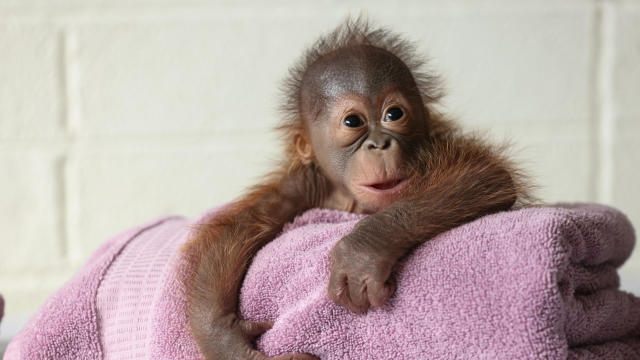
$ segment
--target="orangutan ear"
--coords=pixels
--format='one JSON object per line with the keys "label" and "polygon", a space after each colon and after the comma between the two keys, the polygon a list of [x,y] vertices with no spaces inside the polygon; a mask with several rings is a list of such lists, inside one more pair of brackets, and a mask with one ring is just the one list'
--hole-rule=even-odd
{"label": "orangutan ear", "polygon": [[294,135],[294,139],[296,150],[303,164],[308,165],[313,161],[314,156],[313,149],[311,145],[303,134],[298,133]]}

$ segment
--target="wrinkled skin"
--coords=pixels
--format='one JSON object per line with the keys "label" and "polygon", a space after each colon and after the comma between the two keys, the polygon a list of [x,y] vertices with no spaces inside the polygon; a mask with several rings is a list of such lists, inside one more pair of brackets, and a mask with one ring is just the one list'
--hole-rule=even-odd
{"label": "wrinkled skin", "polygon": [[[399,59],[386,51],[366,46],[334,52],[328,59],[322,59],[310,69],[302,90],[303,108],[315,161],[336,188],[336,196],[344,202],[337,208],[354,209],[367,213],[375,213],[385,208],[402,196],[403,189],[409,181],[406,166],[413,149],[419,146],[415,140],[427,138],[426,116],[418,91],[409,71]],[[405,246],[381,237],[384,233],[359,230],[364,226],[358,226],[335,246],[331,253],[332,263],[328,292],[331,299],[354,312],[363,313],[371,306],[380,306],[394,293],[395,285],[389,277],[397,260],[415,245],[415,240],[407,242]],[[374,217],[363,222],[376,229]],[[382,190],[370,185],[389,184]],[[382,69],[396,69],[391,73]],[[393,187],[393,181],[401,182]]]}
{"label": "wrinkled skin", "polygon": [[[366,238],[359,238],[358,232],[354,232],[339,241],[331,252],[332,264],[328,290],[329,297],[335,302],[356,313],[364,313],[370,307],[381,307],[387,299],[393,295],[396,285],[390,278],[392,269],[397,260],[381,249],[370,247],[363,248],[355,244],[359,242],[365,242],[366,246]],[[365,241],[357,241],[363,239]]]}
{"label": "wrinkled skin", "polygon": [[[320,60],[310,68],[304,80],[302,91],[302,107],[313,160],[336,188],[332,195],[339,199],[330,207],[350,209],[361,212],[374,213],[398,199],[402,185],[380,191],[369,186],[395,180],[406,180],[408,155],[418,146],[418,139],[426,138],[426,116],[419,93],[408,69],[398,58],[383,50],[365,46],[337,51]],[[362,123],[358,126],[347,126],[344,121],[354,116]],[[389,115],[399,110],[401,116],[390,121]],[[392,73],[384,70],[390,68],[395,69]]]}

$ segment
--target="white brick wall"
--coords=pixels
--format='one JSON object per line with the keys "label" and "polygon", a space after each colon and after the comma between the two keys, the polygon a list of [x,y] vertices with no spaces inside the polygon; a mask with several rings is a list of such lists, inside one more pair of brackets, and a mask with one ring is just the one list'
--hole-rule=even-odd
{"label": "white brick wall", "polygon": [[[278,153],[273,134],[266,131],[277,122],[278,83],[302,49],[320,33],[334,26],[347,14],[364,10],[374,19],[414,39],[445,78],[449,94],[444,109],[459,119],[467,128],[485,130],[498,139],[510,138],[519,150],[517,155],[541,185],[539,195],[546,201],[597,201],[614,205],[627,212],[637,227],[640,221],[640,1],[483,1],[405,1],[400,5],[384,1],[343,2],[336,0],[309,2],[282,0],[263,2],[186,0],[0,0],[0,277],[0,290],[7,300],[7,318],[0,330],[0,339],[10,336],[38,306],[77,269],[96,246],[116,232],[167,212],[193,216],[213,205],[230,200],[264,173]],[[624,288],[640,293],[640,250],[621,270]]]}

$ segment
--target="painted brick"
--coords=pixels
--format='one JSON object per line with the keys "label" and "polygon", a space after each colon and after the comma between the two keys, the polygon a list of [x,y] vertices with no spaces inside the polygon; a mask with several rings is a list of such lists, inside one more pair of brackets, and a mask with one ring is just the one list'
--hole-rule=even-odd
{"label": "painted brick", "polygon": [[627,213],[636,227],[640,228],[640,197],[640,144],[639,140],[640,136],[634,136],[632,137],[618,137],[614,146],[614,162],[613,167],[614,171],[612,192],[613,196],[612,200],[614,204]]}
{"label": "painted brick", "polygon": [[46,150],[23,150],[12,152],[4,151],[0,153],[0,214],[0,228],[2,232],[0,239],[0,247],[7,256],[3,256],[0,262],[0,272],[36,269],[42,270],[57,266],[64,262],[63,229],[62,218],[63,214],[60,172],[61,156]]}
{"label": "painted brick", "polygon": [[[636,228],[640,229],[640,148],[640,3],[632,1],[623,1],[618,4],[615,15],[615,42],[612,71],[613,109],[613,148],[612,203],[626,213]],[[620,271],[622,287],[640,294],[640,253],[637,249]]]}
{"label": "painted brick", "polygon": [[591,158],[591,143],[589,138],[571,137],[548,136],[544,138],[530,138],[519,141],[516,149],[525,149],[515,157],[522,159],[521,165],[531,176],[532,181],[537,187],[533,193],[546,203],[552,204],[558,202],[593,201],[591,171],[592,167]]}
{"label": "painted brick", "polygon": [[[106,24],[81,26],[77,29],[80,85],[80,105],[82,113],[81,132],[94,135],[153,134],[199,134],[217,131],[238,131],[269,128],[274,124],[277,106],[278,86],[288,66],[296,57],[283,57],[282,53],[289,53],[289,39],[283,36],[285,24],[261,19],[237,19],[232,18],[188,23],[172,22],[134,24]],[[240,42],[251,46],[236,46]]]}
{"label": "painted brick", "polygon": [[207,145],[189,143],[173,144],[161,144],[145,143],[114,146],[87,147],[72,156],[69,175],[70,183],[70,219],[72,256],[75,263],[83,259],[101,243],[117,233],[163,215],[173,214],[194,216],[214,206],[231,200],[236,197],[247,187],[258,181],[271,164],[269,159],[274,158],[272,142],[264,136],[244,135],[218,139]]}
{"label": "painted brick", "polygon": [[595,201],[594,189],[596,180],[591,176],[594,169],[593,157],[595,153],[589,128],[583,124],[578,124],[574,122],[558,122],[551,132],[548,124],[533,122],[526,124],[518,122],[511,123],[495,123],[491,126],[479,127],[475,124],[465,123],[464,128],[476,128],[480,134],[485,135],[495,144],[509,143],[508,150],[522,170],[529,175],[537,187],[534,192],[537,197],[547,203],[574,201]]}
{"label": "painted brick", "polygon": [[[342,17],[324,9],[326,16],[309,19],[283,21],[276,17],[231,16],[195,22],[121,23],[82,26],[78,28],[82,102],[87,131],[96,134],[201,132],[261,127],[272,123],[277,93],[276,88],[287,67],[299,55],[300,45],[313,41],[319,31],[335,24]],[[398,29],[406,32],[434,57],[433,64],[443,73],[451,93],[446,104],[456,112],[480,122],[503,121],[582,121],[590,115],[591,41],[593,30],[593,8],[589,6],[546,6],[533,9],[514,6],[474,12],[458,7],[439,9],[423,5],[420,9],[404,17]],[[392,25],[403,10],[377,4],[371,5],[371,17]],[[240,47],[238,43],[252,44]]]}
{"label": "painted brick", "polygon": [[5,313],[6,317],[2,322],[3,327],[0,339],[8,335],[5,330],[15,333],[20,328],[5,329],[5,321],[10,321],[15,318],[15,322],[24,323],[26,319],[25,314],[31,314],[44,303],[45,300],[71,278],[75,269],[68,267],[63,267],[55,269],[49,269],[45,271],[25,267],[24,271],[3,271],[0,275],[0,288],[5,301]]}
{"label": "painted brick", "polygon": [[[591,116],[592,86],[592,36],[594,32],[594,10],[588,3],[570,5],[546,2],[543,7],[511,5],[489,7],[484,5],[452,6],[435,12],[428,6],[417,9],[399,23],[399,28],[410,34],[432,58],[432,66],[441,72],[449,95],[444,100],[446,107],[467,121],[482,124],[504,123],[509,124],[516,122],[527,124],[534,122],[552,126],[559,122],[573,122],[581,125]],[[385,23],[393,23],[393,14],[389,14]]]}
{"label": "painted brick", "polygon": [[640,294],[640,251],[635,251],[625,264],[620,268],[619,272],[621,283],[621,288],[634,294],[637,296]]}
{"label": "painted brick", "polygon": [[16,23],[4,23],[0,15],[0,139],[52,137],[59,134],[61,130],[61,108],[60,91],[61,87],[60,76],[60,35],[53,27],[45,25],[35,25]]}
{"label": "painted brick", "polygon": [[636,2],[627,2],[620,5],[616,14],[615,41],[615,53],[613,69],[613,83],[614,99],[616,106],[616,112],[620,117],[618,124],[624,133],[626,126],[633,126],[635,133],[640,137],[640,95],[638,91],[640,80],[640,4]]}
{"label": "painted brick", "polygon": [[540,188],[535,190],[535,194],[546,203],[595,201],[592,194],[592,181],[590,177],[591,159],[589,150],[591,146],[588,141],[576,139],[553,141],[553,139],[548,139],[533,145],[528,154],[537,154],[532,162],[531,171],[533,183]]}

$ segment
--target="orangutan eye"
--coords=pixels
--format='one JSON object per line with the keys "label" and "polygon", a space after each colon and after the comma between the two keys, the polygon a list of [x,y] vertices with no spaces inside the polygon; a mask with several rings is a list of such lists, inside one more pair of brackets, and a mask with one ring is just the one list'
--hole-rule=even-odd
{"label": "orangutan eye", "polygon": [[397,107],[393,107],[388,110],[385,116],[385,121],[395,121],[400,119],[404,115],[403,111],[399,108]]}
{"label": "orangutan eye", "polygon": [[356,115],[349,115],[343,120],[344,124],[348,127],[354,128],[362,126],[365,122]]}

